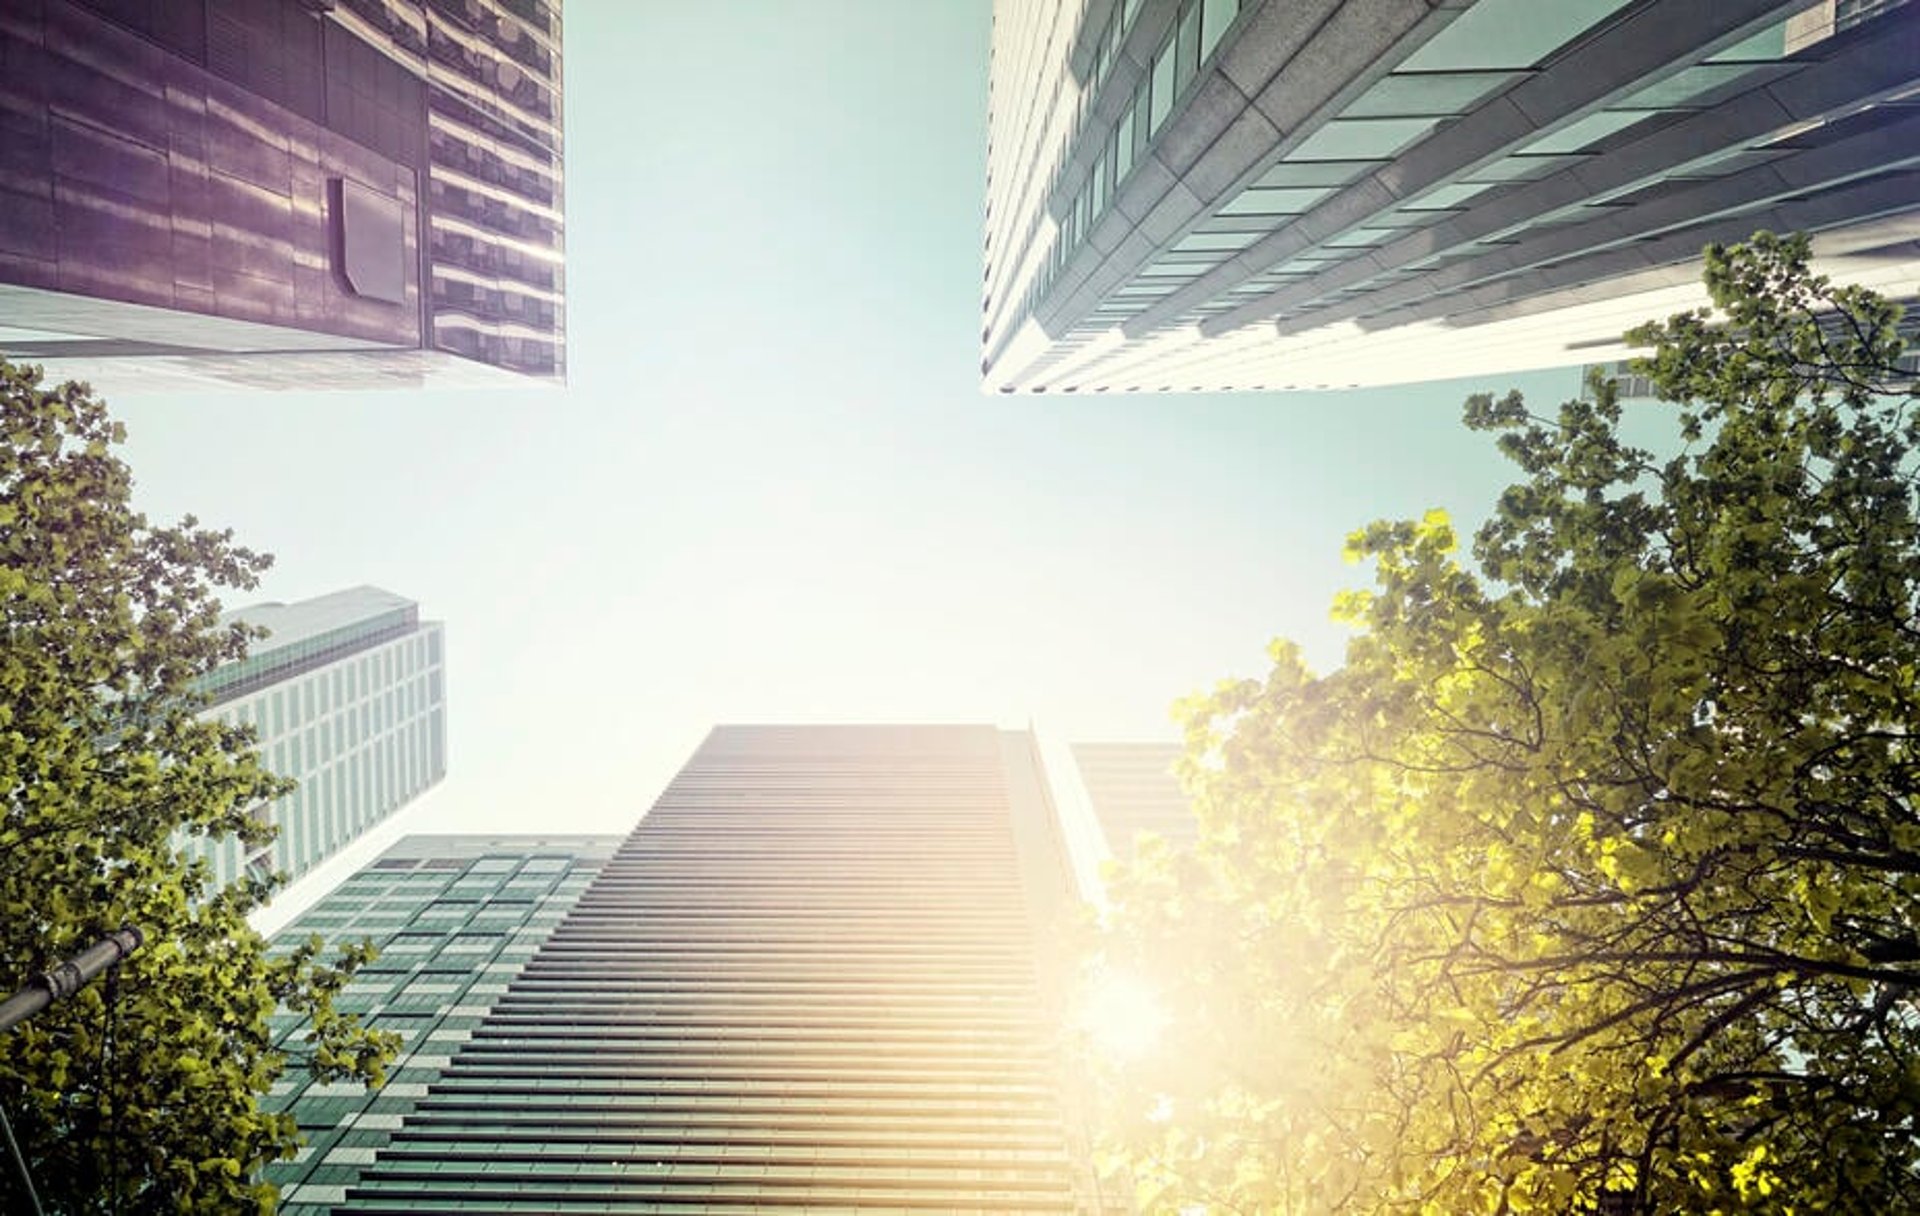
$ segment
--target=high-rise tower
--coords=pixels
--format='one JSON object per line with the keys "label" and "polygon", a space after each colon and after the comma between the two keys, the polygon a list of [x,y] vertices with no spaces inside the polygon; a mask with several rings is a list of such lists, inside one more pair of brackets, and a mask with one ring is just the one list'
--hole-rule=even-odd
{"label": "high-rise tower", "polygon": [[1703,244],[1741,240],[1757,229],[1810,231],[1819,269],[1901,300],[1920,294],[1920,108],[1920,5],[1886,0],[1105,0],[995,0],[991,64],[983,376],[990,391],[1249,389],[1392,383],[1620,359],[1628,326],[1704,302],[1697,261]]}
{"label": "high-rise tower", "polygon": [[1072,745],[1072,754],[1089,804],[1100,827],[1107,849],[1113,856],[1124,858],[1130,855],[1137,837],[1148,832],[1176,845],[1190,844],[1198,835],[1199,825],[1192,806],[1173,771],[1183,749],[1179,744],[1144,742],[1087,742]]}
{"label": "high-rise tower", "polygon": [[363,586],[295,602],[262,604],[237,610],[228,617],[268,629],[268,636],[253,643],[246,659],[217,668],[200,685],[213,699],[206,716],[255,727],[265,767],[299,782],[299,789],[255,812],[279,830],[275,841],[250,852],[232,837],[195,846],[213,863],[219,881],[229,881],[245,868],[263,876],[279,870],[297,879],[443,777],[446,771],[444,628],[439,622],[421,621],[415,602],[378,588]]}
{"label": "high-rise tower", "polygon": [[341,1212],[390,1213],[464,1210],[718,1212],[879,1209],[990,1213],[1096,1211],[1075,1119],[1063,1099],[1048,931],[1068,894],[1068,873],[1031,737],[984,727],[722,727],[711,734],[349,1190]]}
{"label": "high-rise tower", "polygon": [[[377,961],[360,971],[336,1000],[336,1008],[399,1036],[403,1044],[384,1088],[369,1092],[356,1083],[316,1084],[295,1065],[277,1084],[266,1105],[295,1115],[306,1142],[296,1159],[268,1166],[266,1178],[282,1187],[280,1212],[287,1216],[329,1212],[445,1067],[620,842],[616,836],[410,836],[402,839],[274,937],[274,947],[285,950],[315,934],[334,944],[370,940],[381,952]],[[273,1019],[276,1045],[297,1059],[305,1017],[284,1012]]]}
{"label": "high-rise tower", "polygon": [[505,383],[564,375],[560,0],[0,0],[0,352],[103,387],[340,387]]}

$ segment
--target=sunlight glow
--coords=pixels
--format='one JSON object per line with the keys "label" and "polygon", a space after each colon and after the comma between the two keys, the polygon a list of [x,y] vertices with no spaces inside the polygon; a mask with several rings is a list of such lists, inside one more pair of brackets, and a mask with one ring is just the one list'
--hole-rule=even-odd
{"label": "sunlight glow", "polygon": [[1156,1046],[1168,1023],[1168,1018],[1154,990],[1136,975],[1115,969],[1104,969],[1092,975],[1082,992],[1078,1012],[1078,1024],[1097,1051],[1117,1061],[1137,1059]]}

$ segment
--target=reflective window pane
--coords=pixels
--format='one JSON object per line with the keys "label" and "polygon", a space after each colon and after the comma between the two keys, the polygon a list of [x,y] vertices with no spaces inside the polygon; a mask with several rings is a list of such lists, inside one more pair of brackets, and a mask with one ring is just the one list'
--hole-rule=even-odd
{"label": "reflective window pane", "polygon": [[1237,15],[1240,0],[1203,0],[1198,6],[1201,12],[1200,56],[1202,60],[1209,56]]}
{"label": "reflective window pane", "polygon": [[1257,187],[1341,186],[1355,180],[1388,162],[1380,161],[1299,161],[1287,160],[1272,166],[1255,183]]}
{"label": "reflective window pane", "polygon": [[1519,78],[1521,74],[1506,72],[1396,72],[1377,82],[1342,112],[1344,118],[1454,115],[1468,112],[1476,103]]}
{"label": "reflective window pane", "polygon": [[1220,210],[1223,215],[1275,215],[1302,214],[1333,191],[1329,188],[1279,189],[1255,187],[1244,191]]}
{"label": "reflective window pane", "polygon": [[1585,31],[1626,6],[1629,0],[1480,0],[1399,65],[1401,71],[1438,71],[1530,68]]}
{"label": "reflective window pane", "polygon": [[1391,157],[1425,135],[1438,125],[1438,119],[1430,117],[1337,119],[1324,125],[1289,154],[1287,159],[1297,161],[1375,159]]}
{"label": "reflective window pane", "polygon": [[1647,118],[1646,112],[1631,110],[1623,111],[1609,110],[1587,116],[1557,131],[1527,144],[1524,150],[1530,155],[1575,152]]}

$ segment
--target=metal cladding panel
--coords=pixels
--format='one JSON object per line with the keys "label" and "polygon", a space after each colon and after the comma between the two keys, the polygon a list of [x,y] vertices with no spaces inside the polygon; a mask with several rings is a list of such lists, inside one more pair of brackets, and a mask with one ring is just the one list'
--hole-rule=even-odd
{"label": "metal cladding panel", "polygon": [[324,68],[321,50],[322,29],[309,10],[294,0],[208,0],[206,11],[208,67],[218,75],[313,122],[324,122]]}
{"label": "metal cladding panel", "polygon": [[[403,203],[400,240],[409,252],[419,245],[414,172],[66,0],[46,0],[37,18],[23,17],[0,28],[0,61],[6,64],[7,137],[0,144],[0,281],[102,300],[167,309],[174,315],[164,340],[189,349],[232,350],[230,331],[205,319],[235,320],[348,340],[342,344],[418,347],[424,338],[418,309],[356,294],[327,270],[333,258],[326,193],[329,178],[353,179]],[[13,325],[59,331],[61,324],[30,309],[9,315]],[[413,258],[404,257],[404,297],[417,299],[419,276]],[[85,332],[100,337],[142,336]]]}
{"label": "metal cladding panel", "polygon": [[[44,0],[7,10],[0,34],[0,285],[174,312],[168,325],[122,311],[87,329],[58,324],[75,310],[59,302],[8,317],[13,327],[47,333],[58,357],[101,361],[165,355],[212,384],[388,383],[449,382],[441,363],[561,380],[565,334],[560,10],[550,0]],[[366,263],[344,237],[338,179],[398,201],[405,247],[370,291],[355,289]],[[241,346],[207,317],[273,327],[261,341]],[[364,347],[373,341],[397,351],[433,352],[439,363],[368,359]],[[316,350],[333,355],[338,374],[312,358]],[[316,347],[316,335],[347,340]]]}
{"label": "metal cladding panel", "polygon": [[338,210],[340,268],[350,288],[359,296],[395,303],[405,303],[407,252],[405,237],[405,209],[400,200],[347,179],[339,179]]}
{"label": "metal cladding panel", "polygon": [[983,727],[743,728],[715,730],[484,1020],[339,1208],[347,1212],[454,1211],[463,1203],[502,1210],[704,1212],[869,1208],[989,1213],[1089,1211],[1081,1154],[1063,1106],[1055,1026],[1040,974],[1047,948],[1032,885],[1065,879],[1053,857],[1043,801],[1030,797],[1018,737]]}
{"label": "metal cladding panel", "polygon": [[[562,33],[559,5],[538,0],[436,0],[419,6],[426,34],[424,73],[429,83],[429,244],[433,346],[533,376],[564,378],[564,345]],[[397,6],[396,0],[356,0],[362,6]]]}

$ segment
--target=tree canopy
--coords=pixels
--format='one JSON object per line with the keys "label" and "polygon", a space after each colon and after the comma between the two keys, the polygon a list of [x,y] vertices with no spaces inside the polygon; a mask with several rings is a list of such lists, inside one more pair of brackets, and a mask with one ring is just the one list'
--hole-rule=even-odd
{"label": "tree canopy", "polygon": [[1767,235],[1705,255],[1711,307],[1634,330],[1650,373],[1673,437],[1664,454],[1627,442],[1611,385],[1538,417],[1519,396],[1471,398],[1464,414],[1519,470],[1463,560],[1446,517],[1371,524],[1348,541],[1376,582],[1335,605],[1355,630],[1340,669],[1316,675],[1289,643],[1275,643],[1265,679],[1230,682],[1184,705],[1190,748],[1184,769],[1204,830],[1191,852],[1158,851],[1116,877],[1107,962],[1154,977],[1170,1021],[1157,1051],[1111,1074],[1112,1141],[1151,1210],[1406,1212],[1920,1211],[1920,617],[1920,540],[1915,533],[1916,393],[1899,369],[1898,308],[1810,273],[1806,241]]}
{"label": "tree canopy", "polygon": [[[290,787],[258,764],[251,730],[201,719],[195,679],[246,652],[247,630],[220,622],[217,588],[250,589],[271,560],[188,518],[175,527],[156,527],[130,507],[131,472],[113,451],[125,433],[83,384],[43,385],[38,369],[0,364],[0,987],[8,991],[122,926],[138,927],[146,944],[112,973],[0,1038],[0,1106],[11,1118],[40,1199],[50,1213],[248,1212],[271,1210],[275,1190],[257,1179],[259,1166],[294,1151],[294,1122],[256,1104],[289,1061],[272,1048],[267,1019],[280,1004],[311,1016],[305,1065],[325,1078],[379,1081],[391,1039],[332,1009],[333,996],[367,954],[355,948],[328,963],[315,942],[275,960],[245,920],[273,885],[251,877],[223,886],[181,846],[197,838],[267,839],[252,811]],[[0,1211],[31,1210],[14,1163],[0,1159]]]}

